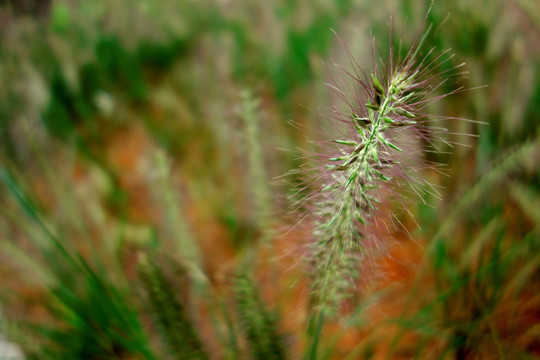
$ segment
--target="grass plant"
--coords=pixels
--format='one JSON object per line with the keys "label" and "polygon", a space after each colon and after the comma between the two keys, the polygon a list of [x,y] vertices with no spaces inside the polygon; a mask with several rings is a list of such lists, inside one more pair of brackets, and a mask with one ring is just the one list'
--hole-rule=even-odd
{"label": "grass plant", "polygon": [[[0,337],[17,344],[26,359],[487,359],[533,359],[538,357],[539,271],[539,183],[540,46],[537,41],[538,21],[532,1],[380,1],[279,0],[274,2],[175,1],[53,1],[48,11],[35,12],[38,0],[27,0],[23,6],[0,0],[0,280]],[[289,196],[309,229],[288,225],[293,216],[275,198]],[[326,64],[347,62],[344,87],[332,68],[325,75]],[[268,186],[268,179],[296,168],[280,188]],[[370,31],[381,50],[364,40]],[[323,105],[323,117],[309,110]],[[424,17],[424,28],[409,41]],[[461,91],[486,84],[490,86],[477,91]],[[296,159],[290,155],[296,148],[304,155]],[[330,118],[330,129],[324,129],[324,118]],[[385,26],[392,13],[394,27]],[[461,71],[464,60],[470,73]]]}
{"label": "grass plant", "polygon": [[346,103],[346,110],[333,113],[333,120],[346,126],[341,130],[342,138],[333,141],[338,147],[331,156],[327,158],[317,176],[321,184],[320,192],[313,195],[315,222],[311,258],[313,283],[312,290],[315,308],[328,315],[336,312],[357,278],[356,267],[368,241],[367,227],[369,222],[373,222],[372,214],[382,200],[382,191],[393,179],[414,187],[414,178],[410,175],[415,171],[411,162],[397,154],[404,153],[398,142],[408,137],[418,137],[427,142],[428,146],[436,150],[436,138],[442,129],[430,126],[428,122],[429,115],[425,111],[425,106],[451,94],[433,95],[434,91],[447,81],[436,69],[448,59],[446,51],[436,57],[439,63],[427,59],[436,50],[432,48],[422,55],[422,47],[431,29],[431,25],[424,33],[418,34],[404,57],[390,48],[390,59],[383,74],[378,73],[375,67],[368,80],[365,72],[359,71],[357,63],[352,64],[355,72],[351,77],[355,83],[356,95],[353,99],[337,86],[331,85],[334,90]]}

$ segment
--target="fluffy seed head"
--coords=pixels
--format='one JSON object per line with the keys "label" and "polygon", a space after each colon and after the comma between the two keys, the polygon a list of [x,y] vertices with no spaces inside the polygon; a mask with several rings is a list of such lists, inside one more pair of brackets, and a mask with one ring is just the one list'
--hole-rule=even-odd
{"label": "fluffy seed head", "polygon": [[[359,96],[351,102],[343,91],[333,85],[334,91],[348,104],[348,111],[338,113],[336,118],[350,130],[345,131],[342,138],[333,140],[336,152],[324,160],[324,167],[317,175],[322,190],[311,196],[313,208],[313,241],[310,245],[311,302],[314,309],[329,315],[335,314],[343,300],[349,296],[358,275],[358,264],[366,250],[368,228],[372,215],[380,200],[380,194],[398,179],[408,179],[409,170],[401,160],[402,146],[397,140],[399,133],[414,134],[429,141],[431,134],[426,124],[427,116],[421,112],[429,103],[450,94],[436,96],[430,95],[439,85],[433,82],[441,78],[438,74],[434,75],[433,70],[437,66],[433,61],[428,63],[427,59],[434,54],[431,48],[423,58],[419,57],[420,49],[430,29],[414,40],[407,55],[401,59],[394,59],[392,48],[385,75],[378,77],[376,67],[370,75],[348,74],[365,92],[365,103]],[[441,61],[441,56],[435,56],[435,60]]]}

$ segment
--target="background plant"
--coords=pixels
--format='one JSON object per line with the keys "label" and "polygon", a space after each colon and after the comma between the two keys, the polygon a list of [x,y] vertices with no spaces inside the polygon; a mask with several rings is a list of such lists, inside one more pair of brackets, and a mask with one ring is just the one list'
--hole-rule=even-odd
{"label": "background plant", "polygon": [[[181,356],[168,345],[142,288],[137,260],[144,254],[156,265],[183,306],[209,358],[250,358],[250,342],[236,310],[231,279],[252,245],[264,234],[275,233],[258,251],[248,276],[257,283],[261,313],[281,314],[273,325],[291,359],[309,353],[309,339],[302,336],[307,318],[306,285],[301,271],[293,266],[299,257],[297,241],[306,236],[303,229],[270,232],[284,223],[286,205],[272,203],[272,229],[253,219],[254,192],[248,156],[243,122],[241,89],[249,88],[259,103],[259,146],[268,180],[300,165],[303,161],[275,148],[315,150],[307,139],[342,139],[333,127],[325,125],[314,110],[339,101],[323,89],[326,75],[320,62],[346,64],[345,53],[328,28],[336,29],[362,68],[370,68],[370,28],[379,45],[386,43],[390,15],[402,33],[393,37],[409,43],[427,9],[427,2],[385,1],[376,7],[367,2],[309,0],[285,1],[270,4],[172,1],[63,2],[55,1],[36,18],[4,1],[1,6],[0,85],[0,135],[2,139],[1,235],[2,332],[20,345],[27,358],[72,358],[84,350],[85,358],[173,358]],[[447,122],[450,133],[479,134],[478,140],[450,135],[446,142],[465,142],[467,146],[428,155],[428,160],[447,164],[450,178],[425,168],[418,175],[441,188],[440,199],[426,191],[423,200],[407,207],[422,225],[419,229],[401,207],[388,204],[415,241],[402,230],[392,231],[392,246],[363,265],[361,295],[352,311],[338,323],[328,322],[321,329],[318,357],[461,358],[534,358],[537,354],[538,288],[534,279],[537,274],[538,204],[538,23],[528,1],[435,1],[428,21],[438,25],[427,42],[441,49],[451,48],[458,55],[446,63],[444,71],[466,61],[470,76],[458,79],[466,88],[489,84],[489,88],[455,96],[431,105],[428,112],[488,122],[488,127],[468,122]],[[300,174],[269,190],[271,200],[286,194],[292,203],[315,190],[309,187],[297,194],[287,192],[303,180]],[[202,256],[184,257],[191,243]],[[449,81],[440,90],[446,93],[456,85]],[[322,129],[324,136],[305,129]],[[107,316],[112,309],[123,316]],[[83,314],[93,314],[94,323]],[[291,118],[300,126],[288,125]]]}

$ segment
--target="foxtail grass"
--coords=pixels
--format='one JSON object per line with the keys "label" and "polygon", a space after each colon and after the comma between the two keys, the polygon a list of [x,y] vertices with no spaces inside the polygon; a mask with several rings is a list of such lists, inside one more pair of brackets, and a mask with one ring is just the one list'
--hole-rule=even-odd
{"label": "foxtail grass", "polygon": [[422,53],[422,49],[431,30],[431,26],[415,37],[406,55],[401,57],[390,47],[389,60],[384,66],[386,71],[378,72],[375,65],[370,75],[357,70],[357,64],[350,76],[355,86],[356,93],[353,99],[336,85],[331,88],[346,103],[346,109],[334,115],[336,122],[346,127],[341,138],[333,140],[334,148],[325,158],[317,176],[321,187],[312,196],[314,225],[312,233],[313,241],[310,245],[309,262],[311,266],[311,310],[316,313],[315,317],[332,317],[338,314],[342,304],[353,292],[358,276],[359,261],[366,255],[368,244],[378,240],[370,238],[369,229],[377,220],[374,215],[385,194],[392,194],[391,185],[412,183],[416,180],[408,174],[415,170],[408,167],[414,162],[406,160],[413,155],[406,147],[411,137],[424,139],[430,145],[437,134],[427,124],[429,117],[424,111],[427,105],[450,94],[435,95],[434,91],[446,80],[441,80],[443,73],[437,72],[438,62],[448,61],[449,57],[447,51],[433,57],[435,48]]}
{"label": "foxtail grass", "polygon": [[286,358],[285,346],[281,335],[279,331],[277,317],[275,313],[268,308],[261,298],[258,288],[248,273],[241,272],[235,277],[233,287],[235,304],[239,318],[241,327],[245,335],[251,355],[251,359],[270,360],[281,360]]}
{"label": "foxtail grass", "polygon": [[269,188],[263,153],[260,141],[261,137],[262,139],[260,125],[261,121],[260,100],[253,95],[252,91],[246,89],[241,92],[242,107],[241,116],[243,123],[244,139],[247,156],[249,177],[252,190],[254,214],[257,226],[262,230],[267,229],[272,222],[272,205],[270,199]]}
{"label": "foxtail grass", "polygon": [[183,303],[176,295],[173,287],[165,277],[160,269],[152,264],[144,255],[139,266],[139,271],[145,291],[153,314],[158,324],[164,339],[168,343],[171,353],[178,359],[194,359],[203,360],[208,358],[201,341]]}

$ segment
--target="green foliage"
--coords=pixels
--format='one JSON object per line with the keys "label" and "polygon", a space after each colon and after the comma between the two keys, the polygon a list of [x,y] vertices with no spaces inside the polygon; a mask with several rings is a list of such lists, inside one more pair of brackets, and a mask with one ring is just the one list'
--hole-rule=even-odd
{"label": "green foliage", "polygon": [[0,179],[30,219],[40,227],[46,239],[53,245],[53,250],[46,244],[42,245],[41,250],[45,257],[54,282],[46,286],[49,293],[46,309],[60,322],[54,326],[32,323],[24,324],[25,339],[22,343],[23,347],[38,341],[41,344],[38,349],[30,349],[29,358],[50,359],[64,359],[85,358],[89,359],[110,358],[122,358],[133,353],[148,359],[154,359],[137,313],[128,305],[126,292],[119,287],[111,283],[106,274],[97,274],[79,254],[73,255],[48,228],[43,221],[35,204],[21,188],[9,171],[2,167],[0,171]]}
{"label": "green foliage", "polygon": [[[52,294],[58,302],[60,306],[54,306],[51,310],[55,316],[67,320],[65,324],[55,330],[41,326],[32,332],[42,332],[41,336],[51,345],[44,345],[37,356],[41,359],[63,359],[86,358],[90,359],[109,358],[121,358],[134,354],[149,359],[155,358],[149,348],[148,341],[143,331],[137,313],[127,305],[126,294],[121,295],[115,286],[103,282],[105,278],[103,275],[98,276],[83,262],[84,269],[74,269],[69,273],[72,277],[77,270],[81,281],[78,285],[83,289],[76,291],[64,285],[60,285],[51,289]],[[56,274],[59,278],[64,274]]]}

